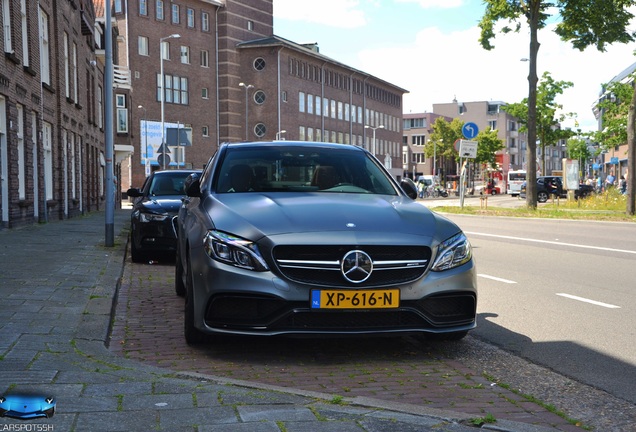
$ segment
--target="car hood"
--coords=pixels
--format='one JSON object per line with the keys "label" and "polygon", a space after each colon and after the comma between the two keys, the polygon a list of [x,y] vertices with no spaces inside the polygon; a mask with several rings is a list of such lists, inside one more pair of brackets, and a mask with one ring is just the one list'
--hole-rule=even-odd
{"label": "car hood", "polygon": [[182,202],[181,196],[161,196],[159,197],[145,197],[134,206],[137,209],[160,214],[165,213],[177,214]]}
{"label": "car hood", "polygon": [[457,226],[448,220],[432,212],[422,205],[407,197],[368,194],[324,193],[243,193],[239,194],[218,194],[205,203],[215,229],[257,241],[261,237],[288,234],[294,235],[316,233],[318,240],[323,233],[340,233],[342,238],[365,232],[365,238],[374,237],[380,239],[414,236],[424,236],[429,240],[439,235],[442,240],[458,232]]}

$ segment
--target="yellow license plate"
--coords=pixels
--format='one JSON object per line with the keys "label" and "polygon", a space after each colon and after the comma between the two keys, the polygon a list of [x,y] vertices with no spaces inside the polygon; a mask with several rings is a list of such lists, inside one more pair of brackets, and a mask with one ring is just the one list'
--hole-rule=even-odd
{"label": "yellow license plate", "polygon": [[311,309],[358,309],[381,308],[395,308],[399,307],[399,289],[387,289],[385,290],[312,290],[311,295]]}

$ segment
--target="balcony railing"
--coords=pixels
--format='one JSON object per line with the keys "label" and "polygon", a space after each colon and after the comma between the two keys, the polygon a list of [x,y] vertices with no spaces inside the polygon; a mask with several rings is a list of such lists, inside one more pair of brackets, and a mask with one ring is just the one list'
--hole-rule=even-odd
{"label": "balcony railing", "polygon": [[115,88],[131,88],[131,72],[129,69],[119,65],[113,65],[113,84]]}

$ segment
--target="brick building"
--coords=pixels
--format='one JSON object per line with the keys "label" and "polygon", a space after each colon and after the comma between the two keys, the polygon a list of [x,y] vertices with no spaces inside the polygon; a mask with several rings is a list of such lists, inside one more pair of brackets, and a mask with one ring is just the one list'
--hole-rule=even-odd
{"label": "brick building", "polygon": [[[146,152],[152,169],[178,167],[202,167],[222,142],[252,141],[280,139],[330,141],[372,147],[375,133],[377,155],[397,178],[401,175],[401,122],[403,89],[321,55],[316,45],[302,45],[273,35],[273,0],[187,0],[176,2],[137,0],[115,0],[115,15],[120,31],[119,63],[131,70],[133,92],[128,100],[130,128],[128,133],[136,150],[122,167],[122,189],[142,184],[146,174]],[[169,153],[161,155],[162,125],[171,129],[192,128],[191,145],[175,146],[175,142],[168,142]],[[161,104],[162,68],[165,98]],[[168,141],[167,128],[163,140]]]}
{"label": "brick building", "polygon": [[5,55],[0,58],[0,229],[44,221],[73,217],[88,211],[103,208],[104,203],[101,179],[104,142],[103,125],[98,118],[99,104],[97,84],[103,81],[103,68],[96,62],[95,15],[93,4],[88,0],[39,0],[4,0],[2,11],[3,37],[0,43]]}

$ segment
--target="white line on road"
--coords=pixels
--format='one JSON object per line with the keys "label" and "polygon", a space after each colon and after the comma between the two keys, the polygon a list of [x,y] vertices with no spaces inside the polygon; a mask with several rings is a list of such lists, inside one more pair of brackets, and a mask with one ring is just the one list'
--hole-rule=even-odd
{"label": "white line on road", "polygon": [[484,278],[493,280],[498,281],[503,283],[512,284],[516,284],[517,282],[497,277],[484,274],[478,274],[479,277],[483,277]]}
{"label": "white line on road", "polygon": [[556,293],[556,295],[568,298],[575,300],[584,302],[599,306],[605,307],[608,308],[620,308],[620,306],[613,305],[596,301],[576,296],[564,293]]}
{"label": "white line on road", "polygon": [[516,237],[483,233],[475,232],[469,232],[465,231],[464,233],[470,235],[474,235],[507,239],[539,243],[551,244],[555,245],[575,247],[589,249],[617,252],[632,254],[636,254],[636,251],[594,246],[575,244],[552,241],[533,239]]}

